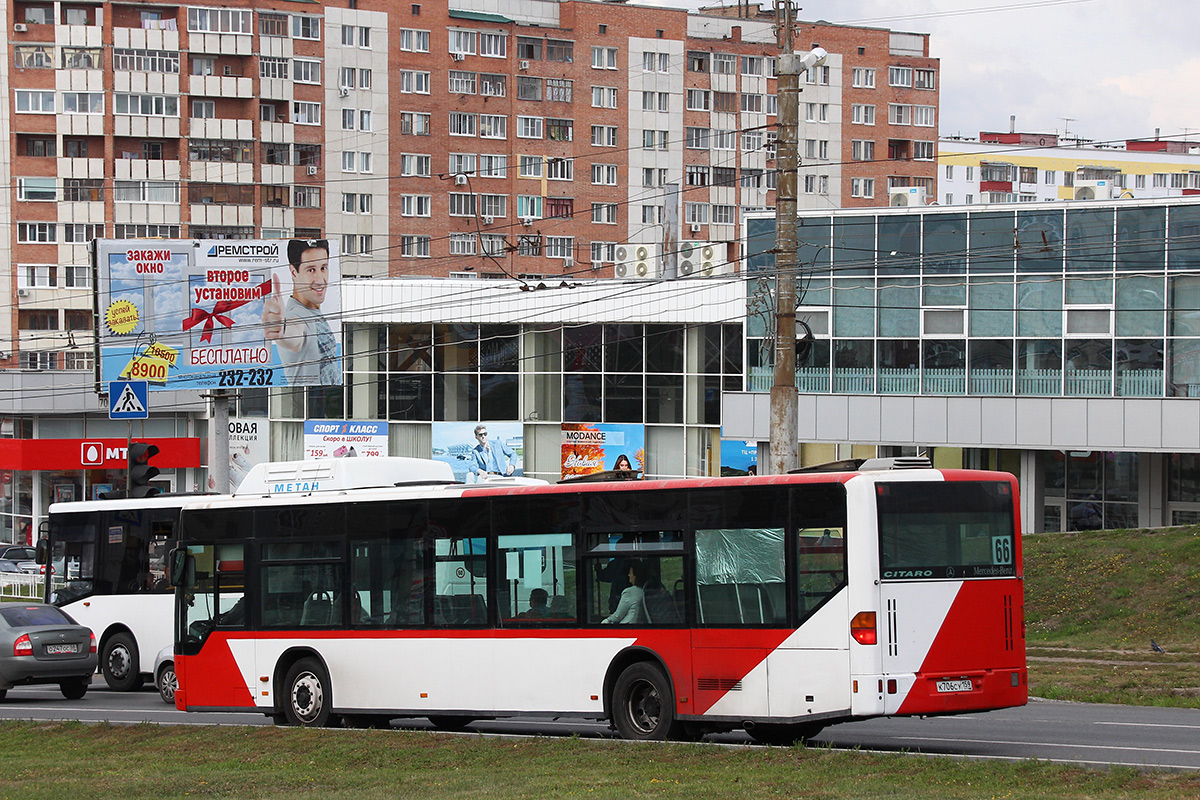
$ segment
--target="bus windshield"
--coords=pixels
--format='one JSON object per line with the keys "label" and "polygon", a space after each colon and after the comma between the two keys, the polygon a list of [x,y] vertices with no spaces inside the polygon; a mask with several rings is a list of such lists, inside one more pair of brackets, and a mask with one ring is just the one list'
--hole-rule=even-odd
{"label": "bus windshield", "polygon": [[1014,541],[1015,529],[1011,488],[1008,483],[995,481],[970,481],[964,482],[879,483],[876,487],[880,540],[881,578],[895,580],[989,577],[1011,577],[1015,575]]}

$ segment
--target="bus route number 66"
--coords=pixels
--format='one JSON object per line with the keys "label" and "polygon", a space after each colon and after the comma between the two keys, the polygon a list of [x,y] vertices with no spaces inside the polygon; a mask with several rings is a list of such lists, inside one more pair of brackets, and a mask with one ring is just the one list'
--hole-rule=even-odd
{"label": "bus route number 66", "polygon": [[993,564],[1000,565],[1007,565],[1012,564],[1013,558],[1013,553],[1012,538],[1008,536],[996,536],[992,538],[992,550]]}

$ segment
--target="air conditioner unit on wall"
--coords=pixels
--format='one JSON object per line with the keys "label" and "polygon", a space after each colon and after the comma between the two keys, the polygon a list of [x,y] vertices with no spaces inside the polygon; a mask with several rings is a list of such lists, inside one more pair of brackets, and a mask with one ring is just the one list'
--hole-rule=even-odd
{"label": "air conditioner unit on wall", "polygon": [[468,185],[468,180],[466,175],[462,174],[457,174],[455,177],[455,186],[464,186]]}
{"label": "air conditioner unit on wall", "polygon": [[574,258],[565,258],[563,262],[563,269],[565,270],[574,268]]}
{"label": "air conditioner unit on wall", "polygon": [[624,244],[617,246],[615,252],[615,262],[614,274],[619,279],[641,279],[654,278],[656,257],[653,246],[648,244]]}
{"label": "air conditioner unit on wall", "polygon": [[923,206],[927,204],[925,187],[911,186],[909,187],[894,187],[889,189],[889,205],[894,207]]}
{"label": "air conditioner unit on wall", "polygon": [[18,33],[23,33],[28,31],[28,26],[24,23],[14,23],[14,31]]}
{"label": "air conditioner unit on wall", "polygon": [[29,290],[25,288],[18,288],[17,293],[18,297],[29,297]]}
{"label": "air conditioner unit on wall", "polygon": [[455,52],[450,54],[454,61],[465,61],[465,54],[460,52]]}
{"label": "air conditioner unit on wall", "polygon": [[318,168],[314,165],[307,167],[307,173],[309,176],[313,176],[317,175]]}
{"label": "air conditioner unit on wall", "polygon": [[494,222],[494,217],[489,215],[485,215],[481,218],[484,225],[492,225]]}
{"label": "air conditioner unit on wall", "polygon": [[528,70],[530,66],[530,62],[527,60],[519,60],[519,70]]}
{"label": "air conditioner unit on wall", "polygon": [[348,96],[350,91],[349,87],[345,86],[340,86],[338,90],[339,96],[344,98]]}
{"label": "air conditioner unit on wall", "polygon": [[534,219],[532,216],[523,216],[521,220],[522,225],[528,227],[532,226]]}
{"label": "air conditioner unit on wall", "polygon": [[1073,195],[1075,200],[1111,199],[1114,195],[1115,185],[1113,181],[1105,180],[1095,180],[1087,181],[1075,180]]}
{"label": "air conditioner unit on wall", "polygon": [[678,276],[682,278],[717,277],[732,275],[734,271],[733,264],[726,260],[727,245],[722,242],[682,242],[679,249],[677,265]]}
{"label": "air conditioner unit on wall", "polygon": [[699,233],[701,230],[701,225],[698,223],[694,223],[690,225],[690,233]]}

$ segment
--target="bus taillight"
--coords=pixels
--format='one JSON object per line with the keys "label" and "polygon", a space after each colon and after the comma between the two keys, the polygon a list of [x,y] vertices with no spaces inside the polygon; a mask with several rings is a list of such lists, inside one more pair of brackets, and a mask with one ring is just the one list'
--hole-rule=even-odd
{"label": "bus taillight", "polygon": [[873,645],[877,643],[876,622],[876,613],[872,611],[862,611],[853,617],[850,624],[851,633],[854,640],[861,644],[868,645]]}

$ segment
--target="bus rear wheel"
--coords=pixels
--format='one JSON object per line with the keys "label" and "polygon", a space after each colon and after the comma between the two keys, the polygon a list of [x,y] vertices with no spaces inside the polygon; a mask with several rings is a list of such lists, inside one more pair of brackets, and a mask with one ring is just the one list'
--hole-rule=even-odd
{"label": "bus rear wheel", "polygon": [[674,698],[668,679],[658,667],[645,661],[632,665],[624,670],[616,681],[612,698],[612,722],[621,738],[639,740],[665,740],[671,736],[675,725]]}
{"label": "bus rear wheel", "polygon": [[751,738],[760,743],[769,745],[788,746],[803,742],[819,734],[824,726],[819,723],[802,723],[792,724],[769,723],[758,724],[747,730]]}
{"label": "bus rear wheel", "polygon": [[138,690],[144,682],[139,670],[139,657],[136,642],[130,634],[122,632],[114,634],[105,641],[101,656],[101,668],[105,681],[111,690],[124,692]]}
{"label": "bus rear wheel", "polygon": [[292,665],[285,677],[285,702],[284,711],[288,724],[295,726],[314,727],[323,727],[329,723],[332,697],[328,675],[318,660],[314,658],[302,658]]}

